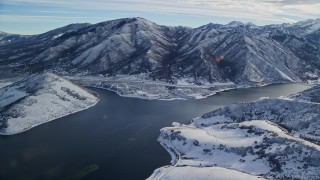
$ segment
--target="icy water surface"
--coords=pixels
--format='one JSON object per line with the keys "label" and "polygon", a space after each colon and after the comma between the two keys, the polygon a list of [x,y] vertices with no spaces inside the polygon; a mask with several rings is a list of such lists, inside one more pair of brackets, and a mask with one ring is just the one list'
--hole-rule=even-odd
{"label": "icy water surface", "polygon": [[89,109],[39,126],[23,133],[11,136],[0,136],[0,179],[119,179],[144,179],[151,175],[156,168],[170,164],[170,155],[155,141],[159,135],[159,130],[163,127],[171,125],[173,121],[183,123],[189,123],[190,119],[211,111],[227,104],[242,101],[252,101],[262,97],[276,97],[296,93],[309,87],[301,84],[277,84],[263,87],[233,90],[225,92],[201,100],[181,100],[167,101],[145,100],[121,97],[112,92],[99,89],[92,89],[100,95],[100,101],[96,106]]}

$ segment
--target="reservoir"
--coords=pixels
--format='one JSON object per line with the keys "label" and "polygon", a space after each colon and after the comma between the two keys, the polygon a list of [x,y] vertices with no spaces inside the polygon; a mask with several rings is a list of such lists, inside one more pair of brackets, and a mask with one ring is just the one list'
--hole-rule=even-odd
{"label": "reservoir", "polygon": [[155,169],[169,164],[171,159],[169,155],[157,141],[161,128],[171,126],[172,122],[176,122],[188,124],[192,118],[197,117],[231,103],[253,101],[263,97],[275,97],[292,94],[309,88],[309,86],[301,84],[276,84],[263,87],[232,90],[223,92],[213,96],[197,100],[184,100],[162,101],[121,97],[115,93],[105,90],[91,88],[99,94],[100,100],[97,105],[84,111],[64,117],[36,127],[23,133],[11,136],[0,136],[0,179],[111,179],[144,179],[150,176]]}

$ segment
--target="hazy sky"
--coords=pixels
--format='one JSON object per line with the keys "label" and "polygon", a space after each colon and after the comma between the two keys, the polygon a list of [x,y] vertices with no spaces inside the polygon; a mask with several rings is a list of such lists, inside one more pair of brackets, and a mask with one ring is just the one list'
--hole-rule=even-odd
{"label": "hazy sky", "polygon": [[24,34],[35,34],[43,32],[72,23],[82,23],[86,22],[93,23],[114,19],[126,17],[142,17],[163,25],[168,25],[175,26],[179,25],[195,27],[206,24],[210,22],[215,23],[226,24],[231,21],[253,22],[258,25],[286,23],[290,23],[302,20],[320,18],[320,0],[158,0],[160,1],[152,0],[0,0],[0,31]]}

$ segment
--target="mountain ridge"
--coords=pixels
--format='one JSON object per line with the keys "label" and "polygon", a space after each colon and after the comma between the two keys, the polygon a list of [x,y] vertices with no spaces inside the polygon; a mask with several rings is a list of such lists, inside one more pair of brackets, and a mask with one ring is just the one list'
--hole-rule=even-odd
{"label": "mountain ridge", "polygon": [[124,18],[93,24],[79,24],[66,26],[43,34],[19,39],[15,41],[0,40],[0,70],[25,73],[50,72],[71,76],[110,76],[123,75],[128,76],[144,74],[144,79],[159,81],[175,84],[183,79],[187,79],[189,83],[201,85],[205,84],[224,83],[232,82],[239,85],[259,85],[283,82],[301,82],[311,80],[317,80],[320,74],[320,24],[319,19],[292,24],[257,26],[236,22],[232,22],[226,25],[209,24],[196,28],[191,28],[179,26],[173,27],[158,25],[146,19],[140,18]]}

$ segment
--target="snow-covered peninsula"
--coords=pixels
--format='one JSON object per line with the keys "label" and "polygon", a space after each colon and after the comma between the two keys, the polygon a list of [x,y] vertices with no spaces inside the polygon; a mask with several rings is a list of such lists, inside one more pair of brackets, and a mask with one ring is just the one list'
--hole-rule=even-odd
{"label": "snow-covered peninsula", "polygon": [[[285,97],[275,98],[263,98],[257,101],[249,103],[242,103],[232,104],[194,119],[190,125],[173,124],[174,126],[161,129],[161,134],[158,140],[163,147],[169,152],[172,158],[172,166],[163,167],[155,170],[153,175],[148,179],[182,179],[190,174],[190,169],[194,169],[200,179],[206,179],[216,177],[227,179],[238,177],[241,179],[249,179],[250,174],[252,179],[260,177],[270,179],[317,179],[320,175],[320,148],[319,144],[320,134],[319,110],[320,86],[316,86],[312,88],[297,94]],[[246,176],[238,176],[234,171],[238,173],[245,173]],[[217,173],[217,168],[223,169]]]}
{"label": "snow-covered peninsula", "polygon": [[0,89],[0,135],[10,135],[19,133],[30,129],[36,126],[59,118],[88,108],[95,105],[98,100],[97,94],[96,94],[78,86],[65,79],[53,74],[47,73],[43,74],[38,74],[4,87]]}

